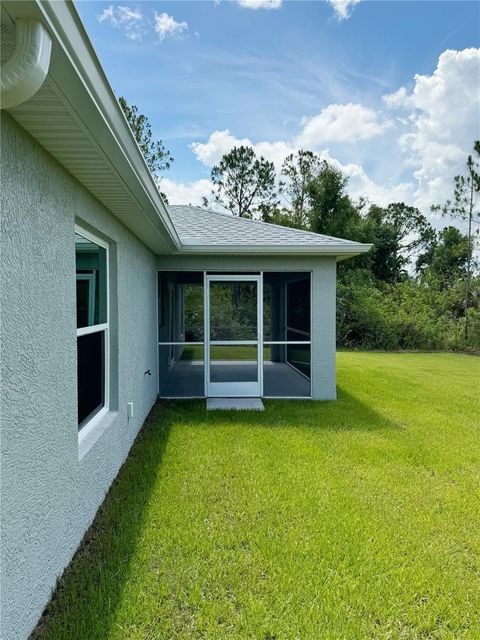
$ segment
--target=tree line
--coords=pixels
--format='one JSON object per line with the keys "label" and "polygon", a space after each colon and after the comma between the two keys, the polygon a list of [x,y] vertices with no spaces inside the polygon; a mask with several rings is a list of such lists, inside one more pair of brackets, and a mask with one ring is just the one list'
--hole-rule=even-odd
{"label": "tree line", "polygon": [[[480,272],[475,250],[478,245],[480,225],[480,141],[475,141],[472,154],[467,157],[464,172],[453,178],[452,199],[441,205],[433,204],[431,210],[467,227],[467,234],[453,223],[437,231],[419,209],[401,202],[380,206],[361,198],[354,202],[348,193],[348,178],[340,169],[309,150],[300,150],[284,159],[279,178],[273,163],[256,154],[252,147],[239,146],[224,155],[211,171],[212,192],[210,199],[204,198],[204,206],[223,208],[238,216],[372,244],[370,252],[338,264],[337,301],[337,338],[339,347],[377,349],[480,350]],[[120,103],[153,174],[169,168],[173,158],[160,141],[154,141],[148,119],[120,97]]]}
{"label": "tree line", "polygon": [[464,173],[453,178],[453,199],[442,205],[433,205],[432,210],[459,222],[466,221],[468,232],[464,233],[453,223],[437,231],[419,209],[401,202],[380,206],[361,198],[355,203],[348,194],[348,178],[335,166],[308,150],[300,150],[284,159],[279,180],[272,162],[258,156],[251,147],[239,146],[226,153],[211,172],[212,190],[211,203],[223,207],[235,215],[371,244],[371,252],[338,264],[337,307],[337,333],[339,346],[382,349],[451,349],[480,350],[480,276],[475,256],[479,227],[478,196],[480,192],[480,141],[475,141],[472,155],[467,157]]}

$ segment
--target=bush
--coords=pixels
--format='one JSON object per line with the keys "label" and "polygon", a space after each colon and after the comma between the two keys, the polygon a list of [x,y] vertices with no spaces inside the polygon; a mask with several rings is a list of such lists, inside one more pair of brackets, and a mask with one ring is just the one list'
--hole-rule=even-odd
{"label": "bush", "polygon": [[337,344],[341,347],[388,350],[480,350],[480,308],[469,309],[469,336],[465,339],[465,320],[462,307],[462,283],[445,290],[426,282],[420,282],[410,279],[393,284],[389,284],[373,281],[367,270],[346,272],[339,280],[337,290]]}

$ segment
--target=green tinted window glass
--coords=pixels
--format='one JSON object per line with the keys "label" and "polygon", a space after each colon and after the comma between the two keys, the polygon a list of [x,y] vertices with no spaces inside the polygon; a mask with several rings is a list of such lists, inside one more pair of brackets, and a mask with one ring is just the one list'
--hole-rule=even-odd
{"label": "green tinted window glass", "polygon": [[76,266],[76,293],[77,315],[77,328],[107,323],[107,285],[106,262],[106,249],[79,234],[75,234]]}

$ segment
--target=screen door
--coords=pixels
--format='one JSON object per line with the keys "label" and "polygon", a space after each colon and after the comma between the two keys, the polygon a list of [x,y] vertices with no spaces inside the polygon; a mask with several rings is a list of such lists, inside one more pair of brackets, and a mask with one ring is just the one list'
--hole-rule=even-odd
{"label": "screen door", "polygon": [[206,276],[206,318],[207,322],[206,333],[206,395],[210,397],[253,397],[261,395],[262,355],[260,351],[261,337],[261,276],[224,275]]}

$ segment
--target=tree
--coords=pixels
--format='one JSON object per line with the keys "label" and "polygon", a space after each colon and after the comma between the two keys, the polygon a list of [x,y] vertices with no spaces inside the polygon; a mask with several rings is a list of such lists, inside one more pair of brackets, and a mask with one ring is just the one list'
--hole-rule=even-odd
{"label": "tree", "polygon": [[[142,152],[148,167],[155,179],[159,190],[161,179],[158,173],[169,169],[174,159],[170,152],[164,146],[162,140],[153,140],[152,128],[148,118],[144,115],[139,113],[136,105],[129,106],[125,98],[121,95],[119,102],[130,126],[130,128]],[[160,191],[164,200],[168,205],[168,199],[164,193]]]}
{"label": "tree", "polygon": [[311,231],[339,237],[345,237],[349,239],[356,239],[360,216],[346,192],[348,178],[340,171],[325,161],[321,161],[319,171],[308,184],[307,188],[310,210],[309,214]]}
{"label": "tree", "polygon": [[295,221],[291,210],[285,207],[280,208],[280,207],[274,205],[270,207],[264,207],[262,210],[262,221],[272,224],[280,225],[281,226],[295,228],[299,228]]}
{"label": "tree", "polygon": [[425,216],[417,209],[402,203],[391,203],[387,207],[371,206],[367,213],[364,223],[363,241],[374,243],[370,254],[371,268],[376,278],[386,282],[397,282],[405,278],[407,266],[410,262],[413,255],[425,249],[434,239],[435,233]]}
{"label": "tree", "polygon": [[319,173],[321,168],[321,162],[319,157],[311,151],[305,150],[299,150],[297,153],[289,155],[283,162],[281,173],[282,177],[281,184],[282,193],[286,194],[291,208],[291,226],[299,228],[307,228],[309,224],[309,218],[308,214],[309,208],[309,185]]}
{"label": "tree", "polygon": [[262,157],[258,158],[251,147],[241,146],[234,148],[222,157],[219,164],[213,167],[211,171],[211,179],[214,186],[212,193],[215,201],[222,206],[231,211],[233,215],[240,217],[252,217],[254,213],[268,214],[277,202],[277,195],[275,169],[273,164]]}
{"label": "tree", "polygon": [[465,338],[468,339],[468,317],[469,299],[471,294],[470,285],[472,274],[473,247],[474,243],[472,235],[472,223],[480,224],[478,217],[480,214],[476,207],[480,190],[480,140],[474,141],[474,151],[473,158],[471,154],[467,158],[465,173],[455,176],[454,181],[455,185],[453,202],[449,200],[443,205],[436,205],[432,207],[432,211],[440,211],[445,215],[449,215],[453,217],[468,221],[468,254],[467,267],[465,279],[465,297],[464,304],[465,326]]}
{"label": "tree", "polygon": [[423,277],[430,276],[442,287],[451,287],[457,282],[465,277],[469,258],[469,243],[468,236],[462,234],[460,230],[453,226],[448,226],[438,233],[426,249],[424,253],[420,255],[416,263],[416,270],[421,273]]}

